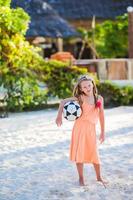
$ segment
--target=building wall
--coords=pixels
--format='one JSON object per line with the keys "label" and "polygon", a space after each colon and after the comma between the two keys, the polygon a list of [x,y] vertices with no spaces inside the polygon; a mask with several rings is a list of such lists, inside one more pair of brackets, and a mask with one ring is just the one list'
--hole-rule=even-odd
{"label": "building wall", "polygon": [[[69,20],[69,23],[75,27],[75,28],[82,27],[88,29],[90,29],[92,26],[92,19],[87,19],[83,20]],[[97,23],[101,23],[105,20],[98,19],[97,18],[95,22]]]}

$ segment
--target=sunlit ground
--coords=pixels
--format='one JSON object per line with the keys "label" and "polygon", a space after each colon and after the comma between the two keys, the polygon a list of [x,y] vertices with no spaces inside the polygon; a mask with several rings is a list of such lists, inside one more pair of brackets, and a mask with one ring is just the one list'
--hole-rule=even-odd
{"label": "sunlit ground", "polygon": [[[104,144],[99,146],[100,156],[102,164],[102,171],[103,177],[109,181],[109,183],[106,189],[101,184],[96,182],[95,175],[92,165],[85,165],[85,179],[87,186],[83,187],[78,187],[78,179],[75,165],[69,161],[69,147],[73,122],[67,122],[65,119],[62,128],[57,128],[54,121],[58,110],[48,110],[23,113],[9,114],[9,118],[1,119],[0,122],[0,200],[112,200],[116,199],[121,200],[129,200],[133,199],[132,165],[133,159],[132,161],[133,150],[132,146],[133,136],[133,107],[116,107],[118,108],[106,109],[105,111],[106,125],[106,140]],[[99,134],[99,124],[97,127],[97,134]]]}

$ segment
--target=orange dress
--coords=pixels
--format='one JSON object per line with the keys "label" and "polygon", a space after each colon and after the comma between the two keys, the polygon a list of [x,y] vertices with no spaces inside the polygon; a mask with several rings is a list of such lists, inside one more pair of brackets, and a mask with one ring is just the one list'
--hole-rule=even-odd
{"label": "orange dress", "polygon": [[70,159],[71,161],[75,161],[77,163],[92,163],[99,164],[100,162],[98,153],[97,149],[96,134],[96,124],[98,120],[99,114],[99,108],[96,108],[95,105],[91,105],[85,102],[83,102],[82,107],[82,115],[75,121],[74,126],[72,132],[71,144],[70,149]]}

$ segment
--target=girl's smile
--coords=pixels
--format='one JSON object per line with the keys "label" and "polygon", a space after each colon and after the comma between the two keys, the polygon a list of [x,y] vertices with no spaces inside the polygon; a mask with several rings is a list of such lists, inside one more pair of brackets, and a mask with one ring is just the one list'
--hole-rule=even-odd
{"label": "girl's smile", "polygon": [[88,95],[92,94],[93,90],[93,85],[91,81],[87,80],[83,81],[82,81],[80,85],[81,89],[81,91],[85,93],[87,95]]}

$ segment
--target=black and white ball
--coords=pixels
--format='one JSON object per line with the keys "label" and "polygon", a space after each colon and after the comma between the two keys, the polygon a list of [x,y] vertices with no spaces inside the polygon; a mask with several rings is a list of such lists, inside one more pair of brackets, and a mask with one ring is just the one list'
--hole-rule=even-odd
{"label": "black and white ball", "polygon": [[77,103],[79,102],[74,101],[70,101],[68,102],[64,105],[63,112],[64,118],[65,118],[70,121],[73,121],[80,117],[82,110],[81,112],[81,108],[79,104]]}

